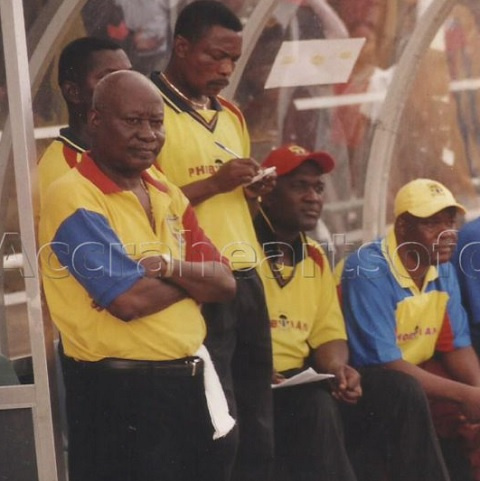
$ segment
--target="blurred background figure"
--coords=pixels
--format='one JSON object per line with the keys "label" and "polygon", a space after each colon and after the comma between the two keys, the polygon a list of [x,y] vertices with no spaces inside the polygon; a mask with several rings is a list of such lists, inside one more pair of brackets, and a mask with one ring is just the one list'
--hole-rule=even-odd
{"label": "blurred background figure", "polygon": [[170,51],[170,40],[172,32],[172,26],[180,9],[189,2],[185,0],[89,0],[82,10],[82,15],[87,33],[92,36],[107,37],[116,41],[124,48],[132,62],[133,69],[147,75],[154,70],[162,70],[165,64]]}
{"label": "blurred background figure", "polygon": [[144,74],[148,74],[154,70],[162,70],[168,48],[168,40],[171,36],[170,21],[170,8],[176,6],[179,0],[115,0],[116,4],[120,7],[123,13],[125,24],[128,30],[128,37],[129,41],[128,52],[130,58],[131,58],[134,69]]}

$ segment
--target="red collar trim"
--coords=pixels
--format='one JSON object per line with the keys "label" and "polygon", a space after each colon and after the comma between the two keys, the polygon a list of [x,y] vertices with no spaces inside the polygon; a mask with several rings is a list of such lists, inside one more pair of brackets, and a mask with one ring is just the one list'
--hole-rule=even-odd
{"label": "red collar trim", "polygon": [[66,161],[69,167],[72,168],[76,166],[78,162],[78,156],[82,155],[77,151],[72,148],[69,144],[65,143],[63,145],[63,154]]}
{"label": "red collar trim", "polygon": [[165,193],[168,193],[169,191],[168,187],[160,181],[154,178],[146,171],[141,174],[143,180],[147,183],[153,186],[158,190]]}
{"label": "red collar trim", "polygon": [[123,190],[113,181],[98,167],[90,156],[88,152],[85,152],[82,156],[77,168],[80,173],[89,180],[105,194],[111,194],[120,192]]}
{"label": "red collar trim", "polygon": [[[89,180],[105,194],[107,195],[121,192],[125,190],[120,187],[101,170],[90,156],[88,152],[85,152],[77,166],[79,173]],[[169,190],[167,186],[153,177],[146,171],[141,174],[143,180],[154,187],[161,192],[168,193]]]}

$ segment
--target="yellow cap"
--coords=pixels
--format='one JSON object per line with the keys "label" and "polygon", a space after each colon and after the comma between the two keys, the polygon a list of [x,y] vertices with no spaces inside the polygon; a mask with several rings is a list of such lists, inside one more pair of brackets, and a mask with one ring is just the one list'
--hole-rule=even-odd
{"label": "yellow cap", "polygon": [[465,208],[456,201],[452,193],[442,184],[434,180],[421,178],[412,181],[403,186],[397,193],[394,204],[394,213],[395,217],[407,212],[414,216],[422,218],[429,217],[448,207],[455,207],[464,214],[466,212]]}

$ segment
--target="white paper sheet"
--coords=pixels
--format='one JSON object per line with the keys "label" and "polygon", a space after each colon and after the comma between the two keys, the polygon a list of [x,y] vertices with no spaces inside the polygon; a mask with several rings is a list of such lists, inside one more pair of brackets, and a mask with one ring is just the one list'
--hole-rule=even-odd
{"label": "white paper sheet", "polygon": [[330,374],[325,374],[317,373],[313,368],[309,368],[296,375],[289,378],[281,383],[277,384],[273,384],[272,387],[274,389],[282,388],[307,383],[315,382],[327,379],[334,378],[334,375]]}
{"label": "white paper sheet", "polygon": [[347,81],[352,71],[361,49],[365,42],[365,38],[349,38],[345,39],[333,39],[290,41],[283,42],[278,53],[266,82],[265,89],[272,88],[343,83]]}

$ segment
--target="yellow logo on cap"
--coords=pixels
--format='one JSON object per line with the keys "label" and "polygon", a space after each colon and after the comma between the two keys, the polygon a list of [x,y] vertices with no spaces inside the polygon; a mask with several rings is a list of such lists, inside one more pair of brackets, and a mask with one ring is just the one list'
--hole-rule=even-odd
{"label": "yellow logo on cap", "polygon": [[297,155],[303,155],[308,153],[305,149],[299,146],[293,145],[295,146],[290,146],[289,149],[291,152]]}
{"label": "yellow logo on cap", "polygon": [[439,196],[443,196],[445,195],[445,191],[441,185],[435,184],[431,184],[427,187],[429,187],[430,193],[432,197]]}

